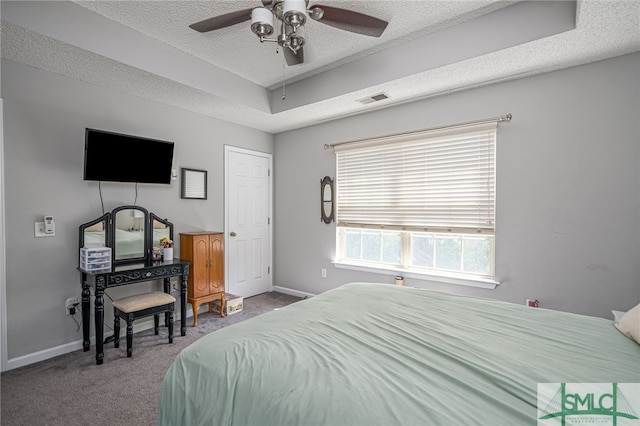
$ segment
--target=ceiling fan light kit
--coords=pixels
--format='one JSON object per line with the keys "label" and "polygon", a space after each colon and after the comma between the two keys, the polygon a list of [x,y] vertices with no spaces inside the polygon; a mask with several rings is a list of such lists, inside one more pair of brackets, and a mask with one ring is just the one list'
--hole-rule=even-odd
{"label": "ceiling fan light kit", "polygon": [[[261,42],[277,42],[281,47],[289,48],[294,55],[300,50],[305,43],[304,37],[296,32],[306,24],[307,13],[306,8],[307,4],[307,0],[283,0],[285,1],[275,2],[272,8],[260,7],[254,9],[251,16],[252,22],[251,28],[252,32],[258,36]],[[281,20],[280,33],[276,38],[267,38],[273,33],[274,27],[274,18]],[[290,65],[303,62],[301,60],[294,60],[288,59],[287,61]]]}
{"label": "ceiling fan light kit", "polygon": [[294,32],[299,28],[297,27],[304,25],[306,22],[306,5],[307,5],[305,0],[284,0],[282,8],[283,12],[283,20],[287,25],[291,26]]}
{"label": "ceiling fan light kit", "polygon": [[266,37],[272,34],[274,29],[273,24],[273,15],[269,9],[263,8],[256,8],[252,10],[251,17],[252,22],[251,27],[252,32],[257,35],[261,38]]}
{"label": "ceiling fan light kit", "polygon": [[[208,32],[251,20],[251,31],[258,36],[261,42],[275,42],[282,46],[287,64],[292,65],[303,63],[304,59],[303,47],[306,39],[300,34],[299,30],[303,29],[309,16],[312,20],[340,29],[368,36],[380,37],[388,24],[387,22],[361,13],[329,6],[315,5],[308,9],[308,0],[262,0],[263,6],[229,13],[209,18],[191,25],[190,28],[200,32]],[[269,38],[275,31],[275,20],[279,21],[280,33],[276,38]]]}

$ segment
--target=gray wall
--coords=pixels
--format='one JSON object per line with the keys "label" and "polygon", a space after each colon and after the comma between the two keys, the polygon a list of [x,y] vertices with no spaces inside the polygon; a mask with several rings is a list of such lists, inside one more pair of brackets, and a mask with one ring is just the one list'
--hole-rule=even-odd
{"label": "gray wall", "polygon": [[[303,292],[316,294],[351,281],[393,282],[393,276],[333,268],[331,262],[335,255],[335,224],[327,225],[320,222],[319,181],[324,175],[335,176],[335,157],[332,150],[323,150],[325,144],[418,130],[512,113],[514,121],[498,126],[497,161],[496,273],[501,284],[495,291],[405,278],[404,284],[522,303],[528,298],[536,298],[547,308],[606,317],[611,317],[611,309],[627,310],[640,301],[640,126],[640,53],[605,61],[390,108],[277,135],[275,141],[275,285]],[[321,278],[321,268],[328,268],[328,278]]]}
{"label": "gray wall", "polygon": [[[324,175],[335,176],[334,154],[322,144],[415,130],[510,113],[515,120],[498,128],[497,275],[502,284],[494,291],[408,279],[405,284],[524,303],[525,298],[539,298],[544,307],[609,317],[611,309],[628,309],[640,301],[640,87],[640,53],[598,63],[404,105],[286,133],[274,136],[3,60],[1,69],[4,106],[7,331],[9,360],[82,340],[71,317],[64,314],[64,299],[79,295],[77,226],[101,214],[97,184],[82,181],[84,127],[91,127],[175,141],[174,166],[209,170],[209,200],[180,200],[178,180],[169,185],[139,185],[137,203],[174,222],[177,232],[223,229],[223,144],[274,153],[275,176],[275,285],[315,294],[351,281],[393,282],[391,276],[336,269],[330,264],[335,254],[335,226],[320,223],[319,182]],[[106,210],[135,201],[133,184],[102,184]],[[56,216],[56,237],[34,239],[33,224],[47,214]],[[319,277],[322,268],[328,268],[328,278]]]}
{"label": "gray wall", "polygon": [[[6,205],[6,278],[8,359],[14,358],[81,340],[82,336],[71,316],[65,315],[64,302],[67,297],[80,295],[79,275],[76,269],[78,262],[78,226],[102,214],[97,182],[83,182],[84,128],[88,127],[172,141],[176,142],[173,166],[179,174],[180,167],[208,170],[208,200],[180,200],[180,178],[169,185],[138,184],[137,204],[173,222],[176,233],[197,230],[223,230],[223,177],[225,144],[272,153],[274,136],[268,134],[121,93],[90,85],[51,73],[2,60],[2,92],[4,99],[5,199]],[[134,204],[135,184],[102,183],[102,193],[106,210],[125,204]],[[56,237],[34,238],[34,222],[42,220],[44,215],[53,215],[56,220]],[[140,289],[118,288],[107,291],[115,298]],[[106,298],[106,324],[112,324],[109,302]]]}

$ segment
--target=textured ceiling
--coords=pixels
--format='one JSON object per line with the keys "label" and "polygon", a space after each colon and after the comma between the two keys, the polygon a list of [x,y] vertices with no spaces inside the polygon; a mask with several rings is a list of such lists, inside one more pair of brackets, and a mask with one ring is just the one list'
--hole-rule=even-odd
{"label": "textured ceiling", "polygon": [[[275,43],[261,43],[251,31],[249,21],[209,33],[199,33],[189,28],[191,24],[213,16],[263,5],[259,0],[238,1],[207,1],[203,2],[151,1],[132,2],[88,1],[77,1],[79,5],[195,56],[262,86],[269,87],[282,81],[283,73],[282,56],[277,54]],[[497,3],[493,0],[471,1],[375,1],[346,1],[324,0],[319,3],[368,14],[387,21],[389,25],[381,39],[342,31],[311,20],[306,24],[304,34],[308,43],[305,49],[305,64],[285,68],[284,78],[289,79],[310,73],[315,73],[338,64],[345,59],[352,60],[373,51],[398,38],[407,38],[417,32],[431,31],[441,26],[443,22],[452,23],[471,18],[508,4]]]}
{"label": "textured ceiling", "polygon": [[[261,5],[256,1],[126,1],[68,2],[2,1],[2,56],[7,59],[257,129],[275,133],[417,99],[600,60],[640,50],[640,1],[520,2],[415,0],[411,1],[320,1],[324,4],[366,13],[390,22],[380,39],[342,31],[315,21],[306,23],[305,64],[285,67],[273,43],[261,43],[249,28],[249,22],[204,34],[190,29],[188,25],[212,16]],[[383,92],[390,96],[388,100],[364,105],[356,100]],[[282,99],[282,82],[286,80],[286,99]]]}

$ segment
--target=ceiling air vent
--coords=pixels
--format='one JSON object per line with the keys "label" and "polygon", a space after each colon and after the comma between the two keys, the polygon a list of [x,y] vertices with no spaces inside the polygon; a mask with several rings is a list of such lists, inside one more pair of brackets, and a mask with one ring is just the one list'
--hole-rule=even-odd
{"label": "ceiling air vent", "polygon": [[369,104],[375,102],[381,101],[389,98],[389,96],[384,93],[380,93],[372,96],[359,99],[357,101],[363,104]]}

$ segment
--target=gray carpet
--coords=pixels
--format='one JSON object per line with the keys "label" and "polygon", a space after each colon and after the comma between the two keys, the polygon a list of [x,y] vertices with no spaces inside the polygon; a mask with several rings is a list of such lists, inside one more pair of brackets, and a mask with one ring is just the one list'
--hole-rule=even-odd
{"label": "gray carpet", "polygon": [[159,336],[155,336],[152,328],[133,335],[133,358],[126,358],[126,339],[121,339],[120,348],[115,349],[112,342],[105,345],[104,365],[95,366],[95,349],[92,345],[90,352],[77,351],[34,364],[5,372],[1,374],[0,424],[5,425],[155,425],[157,421],[157,405],[162,381],[167,370],[180,351],[199,338],[216,330],[300,300],[296,297],[273,292],[244,299],[244,311],[222,318],[216,314],[202,313],[198,315],[198,328],[191,327],[193,319],[187,318],[187,335],[182,337],[179,332],[180,322],[176,320],[174,343],[168,345],[167,330],[161,327]]}

